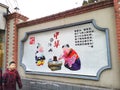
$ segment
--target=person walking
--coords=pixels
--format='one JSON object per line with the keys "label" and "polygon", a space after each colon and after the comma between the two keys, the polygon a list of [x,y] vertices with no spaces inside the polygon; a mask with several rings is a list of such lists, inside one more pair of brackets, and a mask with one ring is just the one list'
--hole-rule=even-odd
{"label": "person walking", "polygon": [[22,84],[20,76],[17,70],[16,69],[16,63],[13,61],[12,60],[9,64],[9,68],[7,69],[6,70],[3,75],[3,90],[16,90],[16,83],[17,83],[19,88],[21,89],[22,88]]}

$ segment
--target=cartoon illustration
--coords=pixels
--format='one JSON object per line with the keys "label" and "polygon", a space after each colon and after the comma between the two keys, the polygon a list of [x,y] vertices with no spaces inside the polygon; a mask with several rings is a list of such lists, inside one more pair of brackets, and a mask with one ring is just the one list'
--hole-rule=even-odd
{"label": "cartoon illustration", "polygon": [[35,44],[35,37],[30,37],[29,45],[30,43],[30,45]]}
{"label": "cartoon illustration", "polygon": [[43,65],[44,64],[45,56],[43,54],[43,48],[40,43],[38,43],[37,48],[37,50],[35,54],[36,65],[39,66]]}
{"label": "cartoon illustration", "polygon": [[53,38],[50,38],[48,45],[49,49],[48,52],[53,52],[52,43],[54,40]]}
{"label": "cartoon illustration", "polygon": [[63,52],[63,56],[62,54],[59,58],[59,60],[64,59],[65,61],[64,66],[69,69],[75,71],[75,70],[79,70],[81,68],[81,64],[80,59],[78,55],[75,50],[74,50],[71,48],[70,47],[68,44],[62,46]]}
{"label": "cartoon illustration", "polygon": [[48,62],[48,66],[52,71],[61,70],[62,62],[57,60],[57,56],[53,56],[53,61],[51,58]]}
{"label": "cartoon illustration", "polygon": [[53,37],[51,37],[48,43],[49,50],[47,51],[50,52],[54,52],[53,48],[56,49],[60,46],[60,42],[59,38],[60,32],[55,32],[53,35]]}

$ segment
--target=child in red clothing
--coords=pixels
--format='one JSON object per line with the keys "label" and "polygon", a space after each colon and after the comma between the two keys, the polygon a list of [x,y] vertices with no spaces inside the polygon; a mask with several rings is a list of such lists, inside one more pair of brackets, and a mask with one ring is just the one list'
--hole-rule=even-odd
{"label": "child in red clothing", "polygon": [[3,75],[3,90],[16,90],[16,81],[20,89],[22,88],[22,84],[21,79],[17,70],[16,69],[16,63],[13,61],[9,63],[9,67],[5,72]]}
{"label": "child in red clothing", "polygon": [[66,60],[65,61],[64,66],[69,69],[75,71],[76,70],[80,70],[81,66],[81,62],[79,57],[76,51],[71,48],[70,48],[68,44],[62,46],[63,51],[63,55],[59,57],[59,60],[62,59]]}

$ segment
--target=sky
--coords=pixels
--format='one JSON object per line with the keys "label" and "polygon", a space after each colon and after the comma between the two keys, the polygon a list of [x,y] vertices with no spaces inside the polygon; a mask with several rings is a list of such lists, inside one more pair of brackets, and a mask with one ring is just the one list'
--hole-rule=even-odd
{"label": "sky", "polygon": [[69,10],[74,8],[79,7],[82,5],[83,0],[0,0],[0,3],[4,4],[8,6],[9,6],[9,10],[12,12],[15,12],[14,8],[17,7],[20,9],[16,12],[18,12],[23,15],[28,17],[29,19],[30,20],[39,18],[47,16],[58,13],[64,11]]}

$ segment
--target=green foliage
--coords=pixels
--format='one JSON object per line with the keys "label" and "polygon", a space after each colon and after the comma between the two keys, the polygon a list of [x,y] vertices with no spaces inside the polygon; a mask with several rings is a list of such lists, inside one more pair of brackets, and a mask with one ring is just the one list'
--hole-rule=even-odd
{"label": "green foliage", "polygon": [[87,5],[88,3],[88,2],[84,0],[82,4],[83,5]]}
{"label": "green foliage", "polygon": [[98,2],[98,0],[87,0],[89,1],[84,0],[82,4],[83,5],[89,5],[87,4]]}
{"label": "green foliage", "polygon": [[94,3],[95,0],[88,0],[88,3]]}

